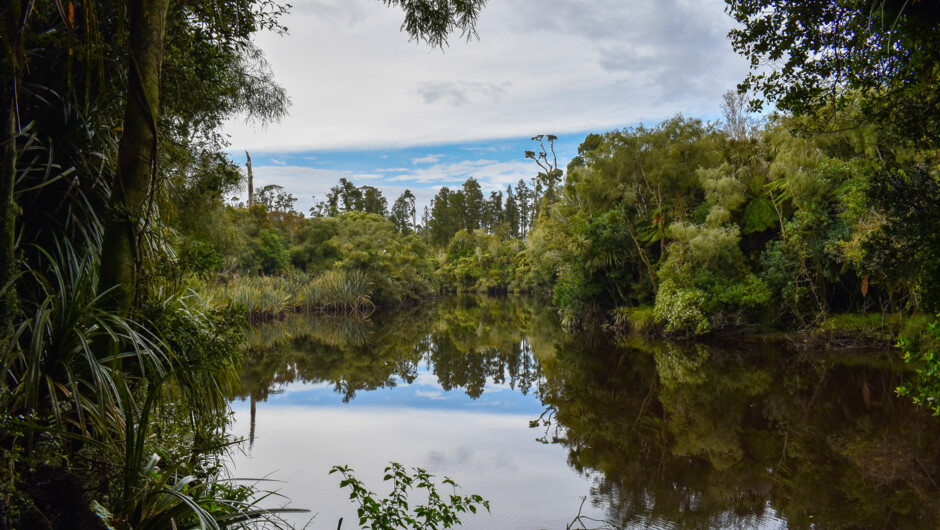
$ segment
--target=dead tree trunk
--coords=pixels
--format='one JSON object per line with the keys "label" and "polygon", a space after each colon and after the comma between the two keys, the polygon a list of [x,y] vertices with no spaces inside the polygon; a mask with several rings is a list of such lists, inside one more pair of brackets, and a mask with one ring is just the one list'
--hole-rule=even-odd
{"label": "dead tree trunk", "polygon": [[252,163],[250,155],[247,150],[245,151],[247,159],[246,166],[247,166],[248,188],[248,202],[247,204],[249,208],[254,205],[254,197],[253,178]]}

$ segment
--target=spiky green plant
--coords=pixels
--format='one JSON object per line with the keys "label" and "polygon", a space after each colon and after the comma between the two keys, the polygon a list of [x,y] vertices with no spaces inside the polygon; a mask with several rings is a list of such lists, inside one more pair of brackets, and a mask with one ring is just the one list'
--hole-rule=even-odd
{"label": "spiky green plant", "polygon": [[[23,281],[39,292],[35,302],[24,301],[25,318],[16,325],[0,356],[0,389],[10,394],[10,409],[46,414],[54,418],[59,429],[77,428],[80,432],[90,435],[108,433],[106,425],[120,400],[122,379],[114,376],[129,369],[145,377],[162,377],[171,366],[172,360],[156,336],[138,323],[106,309],[106,294],[96,291],[98,263],[93,254],[78,255],[67,246],[59,250],[60,258],[56,259],[44,251],[46,273],[32,268],[23,277]],[[102,348],[106,344],[119,344],[120,349]]]}
{"label": "spiky green plant", "polygon": [[[218,452],[223,448],[195,444],[162,450],[153,432],[154,412],[163,404],[184,408],[194,424],[188,427],[198,434],[210,417],[226,411],[225,394],[236,385],[238,344],[241,340],[236,312],[226,317],[189,292],[167,295],[141,307],[141,315],[150,314],[150,320],[136,321],[108,310],[107,294],[97,292],[97,255],[93,250],[80,255],[64,243],[54,255],[41,250],[44,261],[17,278],[23,306],[22,317],[5,337],[0,352],[0,417],[4,425],[0,437],[5,447],[20,448],[21,459],[55,457],[68,466],[78,448],[98,448],[117,473],[104,491],[98,489],[97,514],[117,528],[160,528],[183,527],[218,528],[244,525],[257,519],[277,523],[277,514],[256,508],[257,488],[233,486],[219,476],[220,467],[207,474],[195,452]],[[45,440],[44,453],[33,447],[37,439]]]}

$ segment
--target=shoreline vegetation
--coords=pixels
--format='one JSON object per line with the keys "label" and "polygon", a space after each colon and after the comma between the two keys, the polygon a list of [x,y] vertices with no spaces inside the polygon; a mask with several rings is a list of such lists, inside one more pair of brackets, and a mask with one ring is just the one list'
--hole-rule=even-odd
{"label": "shoreline vegetation", "polygon": [[[248,323],[253,324],[284,319],[294,313],[321,313],[367,319],[375,313],[391,312],[415,305],[430,303],[442,296],[466,294],[493,296],[533,295],[530,291],[510,291],[501,289],[471,290],[447,290],[379,305],[373,302],[371,285],[362,274],[332,271],[313,277],[297,272],[280,276],[234,276],[208,283],[198,282],[193,287],[200,296],[224,307],[228,303],[245,312]],[[930,337],[929,326],[936,318],[925,315],[866,313],[847,313],[831,315],[813,326],[800,329],[776,329],[754,325],[736,328],[726,328],[706,336],[694,335],[667,334],[663,323],[657,321],[652,306],[634,308],[619,307],[611,311],[608,318],[592,325],[619,338],[634,334],[650,339],[716,342],[732,339],[753,342],[771,342],[781,344],[794,351],[818,349],[831,351],[842,350],[891,349],[902,339],[915,351],[938,347]],[[550,294],[544,293],[540,296],[550,306]]]}

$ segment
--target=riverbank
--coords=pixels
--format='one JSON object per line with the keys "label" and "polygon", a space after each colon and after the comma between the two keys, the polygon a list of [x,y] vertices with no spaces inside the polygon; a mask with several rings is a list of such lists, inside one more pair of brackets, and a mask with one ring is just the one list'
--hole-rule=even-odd
{"label": "riverbank", "polygon": [[610,321],[602,325],[603,329],[616,335],[635,333],[646,337],[685,341],[724,342],[732,340],[780,343],[792,350],[820,349],[829,350],[846,350],[892,348],[903,338],[916,349],[923,347],[935,347],[928,327],[938,318],[925,314],[911,315],[900,313],[847,313],[831,315],[817,322],[790,328],[779,328],[769,325],[746,324],[738,325],[725,325],[712,332],[698,335],[667,332],[664,324],[658,320],[652,307],[621,308],[610,311]]}

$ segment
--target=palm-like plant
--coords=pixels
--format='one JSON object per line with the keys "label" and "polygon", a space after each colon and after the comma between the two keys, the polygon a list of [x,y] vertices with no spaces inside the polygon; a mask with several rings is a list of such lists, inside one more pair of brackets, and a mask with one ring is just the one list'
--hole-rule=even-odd
{"label": "palm-like plant", "polygon": [[[277,513],[255,507],[262,498],[254,486],[231,485],[215,471],[207,474],[193,464],[195,457],[183,458],[159,447],[159,440],[153,435],[154,411],[162,404],[173,403],[183,407],[193,420],[193,431],[198,430],[208,416],[226,411],[225,395],[236,382],[238,349],[228,347],[242,335],[216,336],[232,332],[206,312],[207,305],[192,294],[164,296],[148,310],[161,318],[143,324],[109,310],[108,292],[97,292],[98,258],[94,251],[80,255],[67,244],[61,244],[54,255],[40,249],[44,261],[15,278],[22,305],[22,317],[6,336],[0,351],[0,389],[5,427],[14,426],[17,431],[0,433],[3,441],[18,444],[25,438],[27,455],[33,451],[38,432],[59,440],[69,455],[82,446],[101,449],[118,472],[107,491],[101,491],[97,514],[117,528],[211,528],[240,527],[262,518],[278,527]],[[189,451],[221,451],[221,447],[193,447]],[[15,416],[26,420],[14,422],[5,421]]]}
{"label": "palm-like plant", "polygon": [[[162,377],[171,365],[170,356],[156,336],[134,321],[104,309],[107,293],[97,293],[97,260],[91,255],[80,256],[68,247],[59,248],[59,260],[43,250],[46,272],[31,268],[20,279],[37,290],[39,296],[23,299],[25,318],[16,324],[0,355],[1,388],[10,396],[10,410],[31,412],[51,416],[60,430],[77,432],[99,438],[111,430],[106,428],[121,400],[123,379],[114,377],[127,369],[143,376]],[[107,346],[115,344],[122,345],[118,350]]]}

